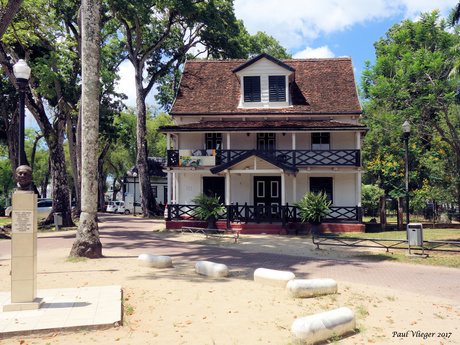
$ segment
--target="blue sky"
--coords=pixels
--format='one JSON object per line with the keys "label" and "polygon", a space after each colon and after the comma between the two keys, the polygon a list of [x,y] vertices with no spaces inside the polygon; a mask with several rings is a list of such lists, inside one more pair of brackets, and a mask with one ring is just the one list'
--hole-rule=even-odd
{"label": "blue sky", "polygon": [[[260,30],[272,36],[296,58],[327,58],[347,56],[351,56],[355,70],[356,80],[358,84],[364,67],[364,61],[368,60],[372,62],[375,56],[373,45],[380,37],[384,37],[387,30],[396,23],[400,22],[405,19],[416,20],[421,12],[430,12],[436,9],[440,11],[442,17],[447,17],[451,9],[457,4],[459,0],[307,0],[234,0],[236,17],[243,20],[246,27],[250,34],[255,34]],[[135,106],[134,83],[134,74],[128,62],[121,66],[120,74],[122,78],[119,84],[119,90],[128,95],[127,105]],[[154,104],[153,93],[147,98],[148,104]]]}

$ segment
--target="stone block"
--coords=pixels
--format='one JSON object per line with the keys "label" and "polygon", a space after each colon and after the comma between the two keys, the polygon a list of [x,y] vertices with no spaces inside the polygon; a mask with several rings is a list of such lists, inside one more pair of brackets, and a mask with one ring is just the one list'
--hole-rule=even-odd
{"label": "stone block", "polygon": [[208,261],[198,261],[195,266],[195,272],[199,274],[208,276],[216,278],[227,277],[229,272],[228,268],[225,264],[221,264]]}
{"label": "stone block", "polygon": [[356,326],[355,314],[349,308],[343,307],[337,309],[301,318],[295,320],[291,327],[292,343],[295,345],[306,345],[315,344],[320,342],[324,342],[331,337],[343,335],[350,332],[353,332]]}
{"label": "stone block", "polygon": [[306,297],[311,297],[316,295],[320,295],[337,293],[337,285],[336,281],[330,278],[324,278],[322,279],[297,279],[289,281],[286,286],[287,289],[292,296],[297,298]]}
{"label": "stone block", "polygon": [[287,271],[276,270],[263,268],[257,268],[254,273],[254,281],[266,285],[277,286],[285,288],[287,283],[295,278],[295,274],[291,272]]}
{"label": "stone block", "polygon": [[172,267],[172,261],[171,257],[167,256],[152,255],[146,254],[142,254],[138,256],[139,263],[141,266],[157,268],[167,268]]}

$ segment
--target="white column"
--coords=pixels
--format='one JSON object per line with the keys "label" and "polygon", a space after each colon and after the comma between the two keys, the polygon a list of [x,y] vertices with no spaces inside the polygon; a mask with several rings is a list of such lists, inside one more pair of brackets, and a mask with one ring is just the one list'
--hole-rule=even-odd
{"label": "white column", "polygon": [[296,133],[292,133],[292,150],[295,150],[296,148]]}
{"label": "white column", "polygon": [[179,186],[180,186],[179,181],[180,177],[179,173],[175,173],[175,197],[174,195],[175,203],[178,204],[179,204],[180,191]]}
{"label": "white column", "polygon": [[231,183],[230,176],[231,176],[229,171],[226,171],[225,182],[225,205],[230,205],[231,201]]}
{"label": "white column", "polygon": [[169,170],[167,173],[167,194],[168,192],[167,198],[167,202],[169,206],[171,203],[171,199],[172,191],[171,186],[172,188],[172,174]]}
{"label": "white column", "polygon": [[170,150],[171,148],[171,134],[169,133],[166,134],[167,140],[167,150]]}
{"label": "white column", "polygon": [[362,133],[358,132],[356,134],[356,149],[360,150],[361,148],[361,134]]}
{"label": "white column", "polygon": [[231,148],[230,133],[227,133],[226,136],[227,146],[226,144],[226,149],[228,150],[232,149]]}
{"label": "white column", "polygon": [[286,201],[286,190],[285,177],[285,173],[283,170],[281,173],[281,205],[285,205]]}
{"label": "white column", "polygon": [[362,203],[362,188],[361,175],[361,171],[358,171],[356,175],[356,196],[357,206],[360,207],[361,207]]}
{"label": "white column", "polygon": [[293,192],[292,194],[294,203],[295,202],[297,202],[297,187],[296,178],[297,178],[294,174],[293,179]]}

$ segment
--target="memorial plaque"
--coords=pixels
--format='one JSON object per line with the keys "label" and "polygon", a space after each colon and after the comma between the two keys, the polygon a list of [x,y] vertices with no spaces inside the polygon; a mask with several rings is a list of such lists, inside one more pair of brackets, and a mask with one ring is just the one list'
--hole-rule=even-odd
{"label": "memorial plaque", "polygon": [[33,211],[27,211],[23,210],[19,211],[14,211],[13,209],[12,220],[12,225],[13,233],[33,233],[34,227],[34,218]]}

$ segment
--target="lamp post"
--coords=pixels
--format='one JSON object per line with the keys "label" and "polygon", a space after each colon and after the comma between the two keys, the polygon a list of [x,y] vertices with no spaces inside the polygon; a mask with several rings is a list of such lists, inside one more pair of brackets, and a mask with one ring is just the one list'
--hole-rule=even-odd
{"label": "lamp post", "polygon": [[409,222],[409,176],[408,143],[409,137],[410,135],[411,127],[408,121],[405,121],[402,126],[405,143],[405,175],[406,197],[406,233],[408,228]]}
{"label": "lamp post", "polygon": [[23,59],[20,59],[13,67],[13,72],[16,78],[15,82],[19,93],[19,146],[19,162],[18,166],[25,165],[26,163],[26,159],[24,147],[24,134],[25,102],[25,94],[28,84],[30,76],[31,69]]}

